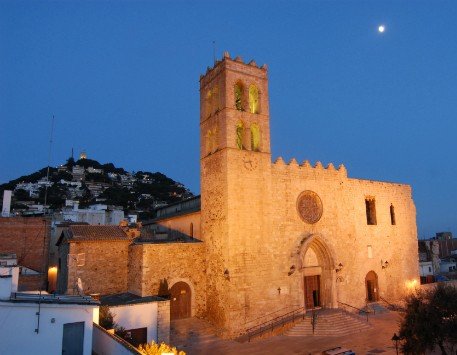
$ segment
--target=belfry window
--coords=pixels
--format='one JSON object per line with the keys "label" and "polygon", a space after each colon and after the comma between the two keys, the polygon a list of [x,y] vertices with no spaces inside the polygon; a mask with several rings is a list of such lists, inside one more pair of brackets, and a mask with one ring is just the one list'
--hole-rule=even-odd
{"label": "belfry window", "polygon": [[396,225],[395,214],[394,206],[391,203],[390,209],[391,225]]}
{"label": "belfry window", "polygon": [[367,225],[375,225],[377,224],[376,217],[376,212],[375,199],[370,197],[371,198],[366,198],[365,202],[366,208]]}
{"label": "belfry window", "polygon": [[241,121],[237,123],[236,128],[236,145],[239,150],[243,149],[243,132],[244,126],[243,128],[243,124]]}
{"label": "belfry window", "polygon": [[259,96],[258,89],[256,85],[250,85],[249,90],[249,104],[250,112],[255,114],[259,113]]}
{"label": "belfry window", "polygon": [[252,124],[250,128],[251,132],[251,150],[254,151],[259,151],[260,141],[260,130],[258,124],[254,123],[255,124]]}
{"label": "belfry window", "polygon": [[243,111],[242,102],[243,89],[241,83],[237,83],[236,85],[235,83],[235,106],[237,110],[242,111]]}

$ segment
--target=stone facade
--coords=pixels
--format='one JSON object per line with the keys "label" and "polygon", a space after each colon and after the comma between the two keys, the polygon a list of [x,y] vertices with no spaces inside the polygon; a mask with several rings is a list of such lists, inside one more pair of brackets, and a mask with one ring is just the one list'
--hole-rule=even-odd
{"label": "stone facade", "polygon": [[206,296],[205,248],[204,244],[200,242],[190,243],[168,243],[164,244],[148,243],[142,243],[136,242],[130,247],[129,258],[129,274],[128,287],[129,291],[140,296],[158,295],[161,283],[165,278],[169,289],[177,282],[182,281],[188,284],[191,290],[191,312],[192,316],[202,316],[205,314]]}
{"label": "stone facade", "polygon": [[417,236],[415,207],[412,199],[410,186],[406,185],[348,178],[344,165],[337,169],[330,163],[325,169],[320,162],[313,167],[306,161],[300,165],[293,159],[287,165],[280,157],[275,163],[271,163],[269,125],[267,69],[253,62],[246,64],[239,58],[233,60],[227,55],[200,79],[201,108],[200,127],[201,187],[201,233],[206,246],[206,308],[207,316],[229,336],[237,335],[258,319],[281,309],[313,306],[336,308],[340,302],[363,308],[367,299],[374,302],[381,297],[393,302],[405,295],[407,282],[418,278]]}
{"label": "stone facade", "polygon": [[133,237],[128,236],[126,230],[120,226],[71,226],[63,232],[58,241],[58,266],[57,293],[63,293],[74,294],[78,292],[77,286],[78,278],[82,281],[82,291],[86,294],[98,293],[102,295],[127,292],[129,246],[132,242]]}

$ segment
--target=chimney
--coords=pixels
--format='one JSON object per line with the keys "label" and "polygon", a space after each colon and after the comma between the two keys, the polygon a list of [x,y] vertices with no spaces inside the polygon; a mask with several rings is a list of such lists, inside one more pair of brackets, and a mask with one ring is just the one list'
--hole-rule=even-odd
{"label": "chimney", "polygon": [[2,217],[9,217],[10,215],[11,203],[11,199],[12,191],[10,190],[4,190],[3,201],[2,213]]}

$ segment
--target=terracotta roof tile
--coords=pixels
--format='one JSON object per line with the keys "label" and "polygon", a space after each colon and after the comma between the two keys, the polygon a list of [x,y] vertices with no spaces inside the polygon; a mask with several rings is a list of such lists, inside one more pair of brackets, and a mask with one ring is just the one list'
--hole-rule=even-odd
{"label": "terracotta roof tile", "polygon": [[77,226],[71,226],[68,230],[64,232],[69,240],[70,241],[86,241],[109,240],[124,240],[128,241],[132,239],[132,238],[128,236],[122,227],[114,225],[79,225]]}

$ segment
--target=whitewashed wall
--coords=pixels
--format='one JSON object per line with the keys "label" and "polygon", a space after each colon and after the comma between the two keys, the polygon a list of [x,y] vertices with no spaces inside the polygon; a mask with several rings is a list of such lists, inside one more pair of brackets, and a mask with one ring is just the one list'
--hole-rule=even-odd
{"label": "whitewashed wall", "polygon": [[62,347],[63,327],[65,323],[81,322],[85,322],[84,335],[84,355],[91,355],[92,349],[92,337],[94,310],[98,309],[98,305],[71,305],[41,304],[39,329],[38,333],[34,330],[38,328],[38,317],[35,312],[38,312],[38,304],[32,303],[22,303],[0,302],[0,353],[12,355],[33,354],[62,354]]}
{"label": "whitewashed wall", "polygon": [[157,319],[158,307],[157,302],[146,303],[120,306],[110,306],[110,310],[113,315],[114,322],[128,330],[147,327],[147,342],[149,343],[153,340],[157,343]]}

